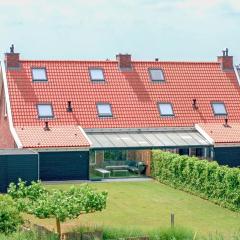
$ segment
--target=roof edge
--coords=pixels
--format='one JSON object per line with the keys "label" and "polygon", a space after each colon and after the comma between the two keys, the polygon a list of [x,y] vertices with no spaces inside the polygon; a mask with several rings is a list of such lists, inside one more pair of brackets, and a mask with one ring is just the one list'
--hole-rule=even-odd
{"label": "roof edge", "polygon": [[18,148],[23,148],[22,144],[18,135],[14,127],[12,115],[10,100],[8,88],[8,85],[6,73],[4,61],[3,63],[2,60],[0,64],[3,78],[3,82],[5,97],[7,109],[7,113],[9,126],[10,131],[16,144]]}
{"label": "roof edge", "polygon": [[195,127],[163,127],[161,128],[84,128],[85,133],[92,133],[115,132],[145,132],[149,131],[154,132],[159,132],[176,131],[191,131],[196,130]]}
{"label": "roof edge", "polygon": [[[22,63],[29,62],[35,63],[37,62],[41,62],[52,63],[57,62],[76,63],[116,63],[117,65],[118,61],[116,60],[77,60],[65,59],[67,60],[59,59],[61,60],[57,59],[46,60],[48,59],[34,60],[23,59],[19,61]],[[187,61],[189,60],[183,61],[163,61],[145,60],[133,60],[130,62],[135,63],[146,63],[157,64],[161,63],[166,64],[204,64],[211,64],[218,65],[220,64],[216,61]]]}
{"label": "roof edge", "polygon": [[214,145],[215,141],[214,143],[214,139],[211,138],[208,134],[199,124],[195,124],[195,129],[206,139],[213,145]]}

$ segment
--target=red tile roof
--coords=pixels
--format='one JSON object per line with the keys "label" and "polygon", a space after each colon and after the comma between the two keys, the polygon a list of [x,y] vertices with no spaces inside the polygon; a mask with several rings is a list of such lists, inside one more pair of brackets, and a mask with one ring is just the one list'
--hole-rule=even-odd
{"label": "red tile roof", "polygon": [[45,131],[42,126],[25,126],[23,127],[16,127],[16,131],[24,148],[39,148],[56,147],[60,148],[61,147],[88,147],[91,145],[90,144],[78,126],[53,126],[55,127],[48,126],[50,127],[50,131]]}
{"label": "red tile roof", "polygon": [[240,143],[240,123],[230,123],[226,126],[223,124],[217,123],[219,124],[210,123],[206,123],[208,124],[198,124],[209,136],[209,137],[213,139],[215,144],[228,143]]}
{"label": "red tile roof", "polygon": [[[120,72],[117,61],[21,61],[21,70],[9,70],[7,73],[14,126],[43,126],[44,119],[38,119],[36,104],[52,102],[55,118],[48,121],[52,125],[79,125],[84,128],[123,128],[160,127],[167,126],[171,127],[192,126],[196,123],[224,123],[223,117],[214,117],[210,103],[212,101],[224,101],[227,110],[229,122],[240,122],[240,97],[239,86],[234,72],[223,72],[218,62],[164,62],[132,61],[133,72]],[[31,67],[47,67],[48,82],[32,82]],[[99,118],[97,113],[96,102],[111,102],[113,117],[108,118]],[[160,117],[156,102],[172,102],[175,117]],[[103,68],[106,81],[101,83],[91,82],[88,70],[91,66]],[[159,68],[163,69],[166,81],[161,83],[150,82],[148,68]],[[67,101],[72,101],[73,113],[66,112]],[[192,108],[192,101],[195,97],[198,109]]]}

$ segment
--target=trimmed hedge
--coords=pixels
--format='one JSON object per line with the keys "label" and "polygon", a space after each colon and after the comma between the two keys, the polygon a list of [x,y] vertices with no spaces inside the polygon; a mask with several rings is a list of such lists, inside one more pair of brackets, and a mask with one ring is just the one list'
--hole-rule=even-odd
{"label": "trimmed hedge", "polygon": [[222,206],[235,211],[240,211],[240,169],[236,168],[230,168],[226,166],[221,166],[216,162],[210,162],[206,160],[200,160],[195,157],[183,156],[168,152],[164,152],[157,150],[153,150],[152,154],[151,173],[152,177],[161,182],[182,190],[187,191],[206,199],[210,200]]}

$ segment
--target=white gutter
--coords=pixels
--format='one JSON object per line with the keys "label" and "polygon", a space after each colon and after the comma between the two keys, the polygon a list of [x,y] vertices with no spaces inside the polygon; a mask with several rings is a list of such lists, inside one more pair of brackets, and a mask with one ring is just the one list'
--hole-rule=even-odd
{"label": "white gutter", "polygon": [[210,144],[214,145],[215,142],[214,141],[207,133],[205,130],[200,127],[200,125],[196,124],[195,123],[195,128],[204,138],[208,140]]}
{"label": "white gutter", "polygon": [[18,136],[13,124],[12,112],[11,109],[9,93],[8,88],[8,84],[6,74],[5,65],[3,61],[2,60],[1,65],[2,72],[3,78],[4,90],[6,103],[7,111],[8,120],[9,124],[10,131],[18,148],[23,148],[23,146]]}

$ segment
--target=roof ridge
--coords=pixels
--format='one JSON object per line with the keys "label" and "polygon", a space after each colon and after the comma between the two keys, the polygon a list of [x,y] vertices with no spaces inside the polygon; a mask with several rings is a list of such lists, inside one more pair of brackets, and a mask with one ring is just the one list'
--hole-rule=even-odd
{"label": "roof ridge", "polygon": [[[50,60],[30,60],[24,59],[19,61],[23,63],[26,62],[53,62],[51,63],[55,62],[64,63],[62,62],[69,63],[107,63],[117,63],[117,60],[58,60],[54,59]],[[157,64],[161,63],[165,64],[219,64],[218,62],[214,61],[187,61],[189,60],[183,61],[185,60],[177,61],[163,61],[145,60],[133,60],[132,63],[146,63]]]}

